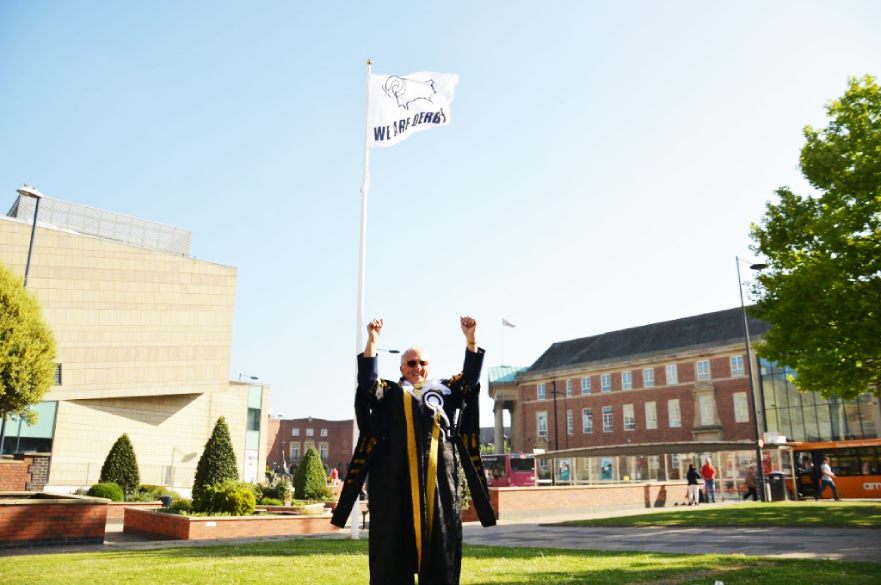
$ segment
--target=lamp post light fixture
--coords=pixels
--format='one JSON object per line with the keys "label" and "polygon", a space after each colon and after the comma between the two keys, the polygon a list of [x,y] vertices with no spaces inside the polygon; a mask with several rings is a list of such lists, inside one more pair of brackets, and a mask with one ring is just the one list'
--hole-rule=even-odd
{"label": "lamp post light fixture", "polygon": [[[736,256],[736,267],[737,271],[739,295],[743,319],[746,358],[748,367],[748,378],[750,393],[756,445],[757,469],[757,481],[761,489],[760,493],[761,501],[766,501],[766,497],[763,464],[763,456],[762,452],[763,442],[761,437],[758,416],[756,389],[754,382],[754,378],[748,318],[745,307],[740,269],[740,262],[747,263],[746,261]],[[749,269],[759,271],[767,268],[767,264],[759,263],[749,263]]]}
{"label": "lamp post light fixture", "polygon": [[21,197],[30,197],[35,199],[35,208],[32,225],[24,278],[24,288],[27,288],[30,267],[38,215],[40,202],[43,196],[39,191],[30,185],[25,184],[17,190]]}

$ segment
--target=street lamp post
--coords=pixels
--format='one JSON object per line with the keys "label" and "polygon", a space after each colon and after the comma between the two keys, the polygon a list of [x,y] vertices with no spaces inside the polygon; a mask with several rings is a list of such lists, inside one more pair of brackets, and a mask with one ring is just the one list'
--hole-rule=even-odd
{"label": "street lamp post", "polygon": [[26,184],[16,191],[23,197],[31,197],[35,199],[35,208],[32,225],[24,278],[24,288],[27,288],[30,267],[36,228],[40,202],[43,196],[39,191]]}
{"label": "street lamp post", "polygon": [[[745,261],[736,256],[736,264],[739,294],[743,320],[746,355],[748,370],[748,378],[750,393],[756,443],[757,469],[757,480],[761,489],[760,493],[761,501],[766,501],[763,465],[762,442],[758,417],[758,408],[756,404],[756,389],[755,389],[748,319],[745,307],[740,270],[740,263]],[[761,270],[767,267],[767,264],[753,263],[749,267],[753,270]]]}
{"label": "street lamp post", "polygon": [[[27,288],[36,228],[39,209],[40,201],[43,196],[39,191],[30,185],[25,184],[17,191],[21,197],[30,197],[35,199],[35,207],[26,263],[23,284],[23,288]],[[0,427],[0,454],[2,454],[5,441],[6,421],[6,417],[4,414]],[[16,452],[20,444],[21,424],[20,418],[16,448]]]}

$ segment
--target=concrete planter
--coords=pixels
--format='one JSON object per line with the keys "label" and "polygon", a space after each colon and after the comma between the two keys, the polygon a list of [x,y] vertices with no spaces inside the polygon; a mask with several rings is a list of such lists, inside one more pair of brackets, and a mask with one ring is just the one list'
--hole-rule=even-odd
{"label": "concrete planter", "polygon": [[65,544],[101,544],[104,540],[108,503],[107,499],[82,496],[52,494],[39,492],[0,492],[0,548],[13,548]]}
{"label": "concrete planter", "polygon": [[202,516],[192,517],[126,507],[123,528],[123,532],[165,539],[192,540],[205,540],[284,536],[335,532],[340,529],[330,524],[330,515],[296,515],[290,514],[250,516]]}

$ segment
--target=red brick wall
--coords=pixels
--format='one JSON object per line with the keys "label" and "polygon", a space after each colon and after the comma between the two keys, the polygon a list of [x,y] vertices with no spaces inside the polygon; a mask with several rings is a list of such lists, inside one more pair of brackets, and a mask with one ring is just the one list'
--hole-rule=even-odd
{"label": "red brick wall", "polygon": [[530,488],[490,488],[493,504],[499,518],[504,519],[506,512],[541,511],[581,508],[609,508],[623,506],[665,507],[675,501],[682,501],[686,488],[686,482],[654,482],[649,484],[634,483],[603,486],[570,486]]}
{"label": "red brick wall", "polygon": [[48,480],[49,456],[42,454],[16,454],[14,459],[0,458],[0,491],[42,491]]}
{"label": "red brick wall", "polygon": [[116,521],[124,519],[125,510],[127,507],[131,507],[141,509],[154,510],[163,506],[160,502],[109,502],[107,509],[107,521]]}
{"label": "red brick wall", "polygon": [[337,532],[338,528],[330,524],[330,516],[264,516],[242,517],[189,517],[142,510],[131,508],[125,508],[124,532],[173,539],[203,540],[271,536],[279,536]]}
{"label": "red brick wall", "polygon": [[97,502],[81,500],[64,500],[59,498],[58,503],[50,499],[28,500],[18,503],[12,500],[0,502],[0,547],[20,546],[31,544],[48,544],[82,542],[103,542],[105,531],[107,508],[106,501]]}

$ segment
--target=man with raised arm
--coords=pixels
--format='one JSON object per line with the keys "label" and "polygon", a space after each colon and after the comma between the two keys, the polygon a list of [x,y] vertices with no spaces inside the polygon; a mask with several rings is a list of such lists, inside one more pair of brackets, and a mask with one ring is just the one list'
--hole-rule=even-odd
{"label": "man with raised arm", "polygon": [[476,343],[476,321],[469,316],[460,317],[460,326],[466,342],[463,371],[449,378],[436,380],[430,377],[430,361],[424,349],[412,347],[402,355],[400,367],[401,377],[397,382],[378,378],[376,346],[384,325],[382,319],[374,319],[367,327],[368,337],[364,353],[358,356],[358,385],[356,390],[355,407],[360,435],[332,523],[344,526],[356,496],[368,475],[370,585],[412,585],[417,574],[421,585],[458,585],[460,576],[462,535],[459,467],[463,469],[483,525],[495,524],[479,455],[479,420],[478,403],[479,381],[484,352]]}

